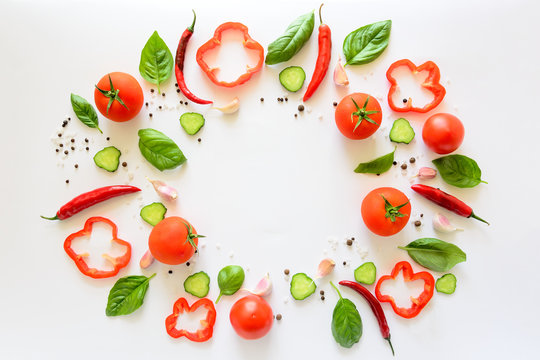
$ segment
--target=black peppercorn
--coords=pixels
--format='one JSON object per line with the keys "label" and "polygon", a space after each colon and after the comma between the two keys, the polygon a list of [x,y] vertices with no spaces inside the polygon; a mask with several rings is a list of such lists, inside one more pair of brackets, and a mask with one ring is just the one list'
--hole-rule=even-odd
{"label": "black peppercorn", "polygon": [[408,164],[404,163],[401,165],[401,169],[406,170],[407,169],[407,165]]}
{"label": "black peppercorn", "polygon": [[305,108],[304,105],[302,105],[302,104],[298,106],[298,111],[304,111]]}

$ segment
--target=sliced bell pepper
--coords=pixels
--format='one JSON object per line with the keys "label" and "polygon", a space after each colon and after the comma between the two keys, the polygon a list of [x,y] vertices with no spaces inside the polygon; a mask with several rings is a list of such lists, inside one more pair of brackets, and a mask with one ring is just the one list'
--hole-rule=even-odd
{"label": "sliced bell pepper", "polygon": [[[215,30],[214,37],[205,43],[197,50],[196,59],[199,65],[213,83],[219,86],[228,87],[234,87],[242,84],[246,82],[256,73],[261,70],[264,62],[264,49],[261,44],[252,39],[248,33],[248,28],[241,23],[233,22],[228,22],[221,25]],[[208,64],[204,61],[204,56],[206,52],[221,45],[222,33],[228,30],[235,30],[243,32],[244,40],[243,45],[245,49],[257,50],[259,59],[258,62],[254,67],[247,66],[247,72],[238,77],[235,81],[231,82],[221,81],[218,80],[216,74],[219,68],[210,68]]]}
{"label": "sliced bell pepper", "polygon": [[[83,274],[96,279],[101,278],[108,278],[117,275],[119,271],[129,263],[131,256],[131,247],[130,243],[120,239],[117,237],[118,231],[117,226],[109,219],[102,217],[91,217],[86,221],[83,229],[68,236],[64,243],[64,248],[67,254],[75,263],[78,268]],[[112,230],[112,241],[126,247],[126,252],[122,255],[118,257],[113,257],[107,254],[101,254],[105,259],[112,263],[114,268],[111,270],[100,270],[96,268],[90,268],[84,259],[90,255],[87,253],[77,254],[71,247],[73,240],[77,238],[91,235],[93,224],[98,222],[102,222],[111,226]]]}
{"label": "sliced bell pepper", "polygon": [[[209,340],[213,334],[213,329],[216,319],[216,311],[213,302],[206,298],[201,299],[197,301],[190,306],[185,298],[179,298],[173,306],[173,313],[166,318],[165,323],[167,332],[171,337],[176,338],[184,336],[188,339],[195,342],[203,342]],[[183,312],[190,313],[195,311],[201,306],[207,309],[206,319],[200,320],[202,327],[194,332],[190,332],[184,329],[177,330],[176,327],[179,315],[185,313]]]}
{"label": "sliced bell pepper", "polygon": [[[410,262],[402,261],[397,263],[393,269],[391,275],[382,276],[376,284],[375,295],[380,302],[389,302],[397,315],[408,319],[417,316],[430,300],[433,296],[435,281],[433,276],[430,273],[423,271],[414,274]],[[402,308],[397,306],[393,297],[388,295],[381,294],[380,289],[383,282],[390,279],[395,280],[401,270],[403,273],[404,282],[414,281],[420,279],[424,281],[424,290],[417,298],[411,297],[412,306],[409,308]]]}
{"label": "sliced bell pepper", "polygon": [[[428,61],[418,67],[408,59],[403,59],[395,62],[389,67],[386,73],[386,77],[391,84],[388,95],[388,102],[391,109],[397,112],[405,112],[412,111],[414,112],[425,113],[433,109],[441,103],[446,93],[445,88],[439,83],[440,79],[440,72],[438,67],[433,61]],[[422,71],[428,71],[428,75],[421,86],[432,93],[433,93],[434,97],[433,101],[427,104],[423,107],[414,107],[412,98],[404,99],[402,106],[397,106],[394,102],[394,94],[399,88],[396,80],[392,75],[395,69],[402,66],[406,66],[414,75]]]}

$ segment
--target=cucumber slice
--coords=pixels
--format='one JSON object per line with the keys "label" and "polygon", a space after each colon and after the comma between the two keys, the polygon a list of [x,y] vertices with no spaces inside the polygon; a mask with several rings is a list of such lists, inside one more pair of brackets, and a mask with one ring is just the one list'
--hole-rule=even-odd
{"label": "cucumber slice", "polygon": [[354,277],[357,282],[365,284],[370,285],[374,283],[376,279],[376,268],[373,262],[366,262],[358,267],[354,272]]}
{"label": "cucumber slice", "polygon": [[205,272],[202,271],[191,275],[184,281],[184,287],[185,291],[195,296],[200,298],[204,298],[208,294],[209,290],[210,278]]}
{"label": "cucumber slice", "polygon": [[448,294],[452,294],[455,292],[457,281],[456,277],[451,273],[448,273],[437,279],[436,284],[435,286],[437,291],[443,293]]}
{"label": "cucumber slice", "polygon": [[286,68],[279,73],[279,80],[282,86],[287,90],[292,92],[296,92],[301,89],[304,83],[306,76],[305,72],[301,67],[297,66],[291,66]]}
{"label": "cucumber slice", "polygon": [[415,133],[409,122],[404,118],[400,118],[395,120],[389,135],[390,139],[392,142],[409,144],[415,137]]}
{"label": "cucumber slice", "polygon": [[107,171],[112,172],[116,171],[119,165],[119,160],[121,153],[117,148],[113,146],[109,146],[96,153],[93,158],[94,161],[97,166],[106,170]]}
{"label": "cucumber slice", "polygon": [[181,115],[180,119],[180,123],[183,128],[187,134],[191,135],[195,135],[202,127],[205,123],[205,118],[201,114],[193,112],[188,112]]}
{"label": "cucumber slice", "polygon": [[302,300],[308,297],[314,293],[316,289],[316,285],[313,280],[304,273],[298,273],[292,276],[290,287],[290,292],[294,299],[298,300]]}
{"label": "cucumber slice", "polygon": [[153,203],[145,206],[141,209],[140,214],[141,218],[148,223],[153,226],[157,225],[160,221],[164,219],[164,216],[167,210],[167,209],[162,203],[158,202]]}

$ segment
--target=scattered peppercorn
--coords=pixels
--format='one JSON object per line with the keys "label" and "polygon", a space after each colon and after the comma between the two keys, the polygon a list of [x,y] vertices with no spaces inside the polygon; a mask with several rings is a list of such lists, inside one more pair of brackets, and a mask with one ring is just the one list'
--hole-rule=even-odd
{"label": "scattered peppercorn", "polygon": [[180,89],[177,89],[176,92],[179,93],[180,93]]}
{"label": "scattered peppercorn", "polygon": [[350,237],[352,238],[350,239],[354,241],[356,239],[354,237]]}
{"label": "scattered peppercorn", "polygon": [[122,162],[122,166],[125,167],[127,166],[127,162]]}
{"label": "scattered peppercorn", "polygon": [[203,140],[200,138],[198,138],[198,142],[201,142]]}
{"label": "scattered peppercorn", "polygon": [[180,104],[183,104],[184,103],[181,99],[180,102]]}
{"label": "scattered peppercorn", "polygon": [[401,165],[401,169],[406,170],[407,169],[407,165],[408,164],[404,163]]}
{"label": "scattered peppercorn", "polygon": [[77,168],[78,168],[78,164],[75,164],[74,167]]}
{"label": "scattered peppercorn", "polygon": [[175,83],[175,87],[178,87],[178,83]]}
{"label": "scattered peppercorn", "polygon": [[89,142],[88,138],[85,138],[84,142],[85,141],[87,144]]}
{"label": "scattered peppercorn", "polygon": [[161,110],[162,108],[161,104],[158,108]]}
{"label": "scattered peppercorn", "polygon": [[149,117],[153,117],[153,114],[151,113],[149,113]]}
{"label": "scattered peppercorn", "polygon": [[409,160],[409,161],[411,164],[415,163],[416,159],[413,157],[412,156]]}
{"label": "scattered peppercorn", "polygon": [[148,102],[146,102],[145,105],[147,108],[149,106]]}
{"label": "scattered peppercorn", "polygon": [[350,239],[349,238],[346,242],[347,245],[350,246],[352,245],[353,241]]}
{"label": "scattered peppercorn", "polygon": [[421,221],[417,220],[414,222],[415,227],[416,226],[417,227],[421,226]]}
{"label": "scattered peppercorn", "polygon": [[324,290],[320,290],[320,295],[324,295],[325,294]]}
{"label": "scattered peppercorn", "polygon": [[288,99],[286,96],[284,99],[287,103]]}
{"label": "scattered peppercorn", "polygon": [[298,111],[304,111],[305,108],[304,105],[302,105],[302,104],[298,106]]}
{"label": "scattered peppercorn", "polygon": [[60,126],[65,127],[67,125],[64,123]]}
{"label": "scattered peppercorn", "polygon": [[294,117],[297,118],[298,116],[297,112],[296,114],[295,112]]}
{"label": "scattered peppercorn", "polygon": [[264,102],[264,98],[262,96],[260,99],[261,102]]}
{"label": "scattered peppercorn", "polygon": [[65,154],[67,155],[69,153],[68,150],[65,150],[64,153]]}
{"label": "scattered peppercorn", "polygon": [[87,152],[89,149],[89,147],[86,147]]}
{"label": "scattered peppercorn", "polygon": [[420,217],[423,217],[425,215],[422,213],[421,212]]}
{"label": "scattered peppercorn", "polygon": [[75,139],[71,139],[71,142],[74,143],[75,141]]}
{"label": "scattered peppercorn", "polygon": [[162,96],[165,97],[165,93],[162,93]]}
{"label": "scattered peppercorn", "polygon": [[59,147],[63,147],[64,145],[63,144],[59,144]]}
{"label": "scattered peppercorn", "polygon": [[335,107],[339,104],[337,102],[333,102],[333,106]]}
{"label": "scattered peppercorn", "polygon": [[110,139],[110,137],[107,137],[106,140],[109,141]]}
{"label": "scattered peppercorn", "polygon": [[187,107],[188,103],[187,100],[186,102],[185,100],[184,105],[186,105]]}
{"label": "scattered peppercorn", "polygon": [[403,101],[403,103],[407,103],[408,100],[404,98]]}
{"label": "scattered peppercorn", "polygon": [[378,173],[377,172],[376,176],[380,176],[382,174]]}
{"label": "scattered peppercorn", "polygon": [[284,272],[285,275],[289,275],[290,274],[290,270],[289,269],[285,269]]}
{"label": "scattered peppercorn", "polygon": [[393,165],[397,165],[397,161],[393,161]]}
{"label": "scattered peppercorn", "polygon": [[153,93],[154,93],[154,89],[150,89],[150,92]]}
{"label": "scattered peppercorn", "polygon": [[347,264],[346,261],[343,261],[343,265],[345,266]]}
{"label": "scattered peppercorn", "polygon": [[190,266],[190,263],[188,262],[186,262],[186,266]]}
{"label": "scattered peppercorn", "polygon": [[75,150],[75,146],[74,148],[72,145],[71,150]]}
{"label": "scattered peppercorn", "polygon": [[65,181],[67,185],[69,183],[69,179],[67,179]]}
{"label": "scattered peppercorn", "polygon": [[71,119],[72,118],[68,117],[68,121],[71,121]]}
{"label": "scattered peppercorn", "polygon": [[276,316],[276,320],[280,321],[281,319],[282,321],[282,315],[281,314],[277,314]]}
{"label": "scattered peppercorn", "polygon": [[58,137],[62,137],[62,134],[60,133],[58,133]]}
{"label": "scattered peppercorn", "polygon": [[171,274],[174,272],[171,270],[169,270],[168,273]]}
{"label": "scattered peppercorn", "polygon": [[56,152],[59,152],[61,150],[57,149],[56,148]]}
{"label": "scattered peppercorn", "polygon": [[325,300],[325,296],[321,296],[321,300],[324,301]]}

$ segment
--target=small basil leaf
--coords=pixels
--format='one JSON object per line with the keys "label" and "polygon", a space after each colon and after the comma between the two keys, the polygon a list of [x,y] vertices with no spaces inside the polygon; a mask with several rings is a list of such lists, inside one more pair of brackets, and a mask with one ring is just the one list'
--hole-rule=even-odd
{"label": "small basil leaf", "polygon": [[356,65],[369,63],[381,55],[388,45],[392,24],[391,20],[386,20],[364,26],[352,32],[346,36],[343,45],[343,52],[347,61],[345,65]]}
{"label": "small basil leaf", "polygon": [[419,264],[431,270],[441,272],[447,271],[454,267],[458,263],[466,261],[466,255],[460,248],[453,244],[434,238],[421,238],[409,243],[407,246],[398,248],[407,251],[410,257]]}
{"label": "small basil leaf", "polygon": [[300,51],[300,50],[310,37],[313,31],[314,25],[314,11],[303,15],[294,20],[288,27],[283,35],[277,39],[268,46],[268,50],[265,62],[267,65],[271,65],[287,61]]}
{"label": "small basil leaf", "polygon": [[72,93],[71,96],[71,101],[72,107],[77,117],[82,123],[91,128],[97,128],[102,134],[103,132],[99,127],[99,123],[97,113],[93,107],[88,101],[81,97]]}
{"label": "small basil leaf", "polygon": [[348,299],[344,298],[340,298],[334,308],[331,327],[333,336],[336,342],[345,348],[349,348],[359,341],[362,335],[363,327],[360,315],[355,305]]}
{"label": "small basil leaf", "polygon": [[149,281],[157,274],[153,274],[151,277],[141,276],[129,276],[121,278],[117,281],[111,290],[108,297],[108,301],[106,309],[106,315],[110,316],[127,315],[132,313],[141,306],[142,306],[145,295],[149,286]]}
{"label": "small basil leaf", "polygon": [[140,65],[139,66],[139,71],[142,77],[151,83],[156,84],[158,88],[159,93],[160,89],[159,85],[170,77],[171,75],[174,64],[174,59],[169,49],[166,44],[156,31],[154,32],[145,45],[141,53]]}
{"label": "small basil leaf", "polygon": [[243,283],[245,278],[245,274],[243,268],[237,265],[229,265],[220,270],[218,274],[218,285],[220,289],[220,293],[216,303],[218,302],[222,295],[232,295],[238,291],[241,287]]}
{"label": "small basil leaf", "polygon": [[390,153],[377,158],[369,162],[364,163],[360,163],[354,171],[357,173],[364,173],[381,174],[387,171],[392,167],[394,159],[394,154],[397,148],[393,148],[395,149]]}
{"label": "small basil leaf", "polygon": [[441,176],[445,182],[451,185],[462,188],[468,188],[473,187],[484,181],[481,180],[481,170],[475,160],[463,155],[449,155],[433,160],[432,162],[437,168]]}
{"label": "small basil leaf", "polygon": [[142,129],[138,131],[139,139],[139,148],[145,159],[158,169],[162,171],[168,169],[172,169],[182,164],[187,160],[175,142],[164,134],[154,129],[149,128],[147,129]]}

